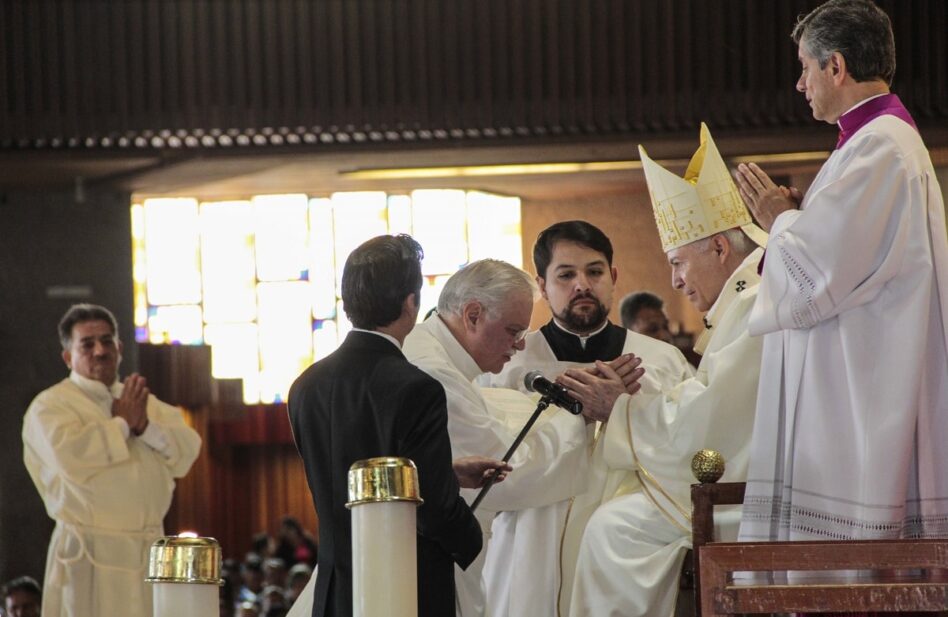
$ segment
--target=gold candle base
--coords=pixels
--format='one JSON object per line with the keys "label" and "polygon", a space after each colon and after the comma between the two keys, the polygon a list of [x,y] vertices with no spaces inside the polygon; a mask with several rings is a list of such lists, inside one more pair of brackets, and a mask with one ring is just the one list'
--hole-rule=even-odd
{"label": "gold candle base", "polygon": [[219,543],[213,538],[169,536],[158,539],[152,544],[150,552],[147,582],[158,583],[182,583],[222,585],[223,581],[220,576],[221,568],[221,551]]}
{"label": "gold candle base", "polygon": [[357,461],[351,465],[348,475],[348,497],[347,508],[366,503],[397,501],[408,501],[417,502],[420,506],[422,502],[418,480],[417,468],[411,460],[403,457],[378,457]]}
{"label": "gold candle base", "polygon": [[161,538],[154,542],[150,550],[147,582],[152,583],[153,617],[209,617],[219,613],[219,587],[224,581],[220,578],[221,566],[221,551],[218,542],[212,538],[173,536]]}

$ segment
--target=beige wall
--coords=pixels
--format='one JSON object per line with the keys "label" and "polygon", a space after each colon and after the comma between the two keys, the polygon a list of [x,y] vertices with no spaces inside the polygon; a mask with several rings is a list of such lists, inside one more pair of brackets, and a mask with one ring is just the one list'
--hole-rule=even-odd
{"label": "beige wall", "polygon": [[[618,270],[618,278],[610,316],[615,322],[619,322],[618,307],[622,298],[631,291],[648,290],[663,298],[674,330],[677,323],[689,332],[700,332],[701,317],[682,296],[671,287],[670,271],[659,241],[647,193],[631,195],[612,196],[563,201],[524,201],[522,211],[522,231],[524,242],[524,268],[533,274],[532,249],[538,233],[555,222],[577,219],[585,220],[602,229],[611,240],[614,248],[614,264]],[[539,302],[534,311],[532,327],[538,327],[551,318],[545,303]]]}

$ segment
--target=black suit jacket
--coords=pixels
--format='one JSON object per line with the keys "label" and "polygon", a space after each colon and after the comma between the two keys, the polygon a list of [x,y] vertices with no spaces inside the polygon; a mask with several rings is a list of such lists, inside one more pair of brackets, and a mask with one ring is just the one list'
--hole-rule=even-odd
{"label": "black suit jacket", "polygon": [[293,384],[287,401],[290,419],[319,518],[318,568],[313,617],[348,617],[352,614],[351,515],[345,504],[348,497],[347,480],[349,467],[354,461],[381,456],[400,456],[412,459],[418,468],[421,496],[424,502],[417,512],[418,581],[419,617],[443,617],[455,614],[454,562],[465,568],[478,554],[482,545],[481,529],[468,506],[459,495],[459,486],[453,471],[451,448],[447,431],[446,393],[438,382],[408,362],[396,345],[375,334],[353,331],[333,354],[309,367]]}

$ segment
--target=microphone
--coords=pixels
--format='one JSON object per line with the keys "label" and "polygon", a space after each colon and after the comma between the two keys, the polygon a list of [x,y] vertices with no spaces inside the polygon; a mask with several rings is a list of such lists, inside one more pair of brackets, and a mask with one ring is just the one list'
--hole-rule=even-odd
{"label": "microphone", "polygon": [[524,385],[529,391],[539,393],[550,400],[553,404],[566,410],[575,415],[581,414],[583,410],[583,404],[569,395],[565,387],[559,384],[550,381],[544,377],[540,371],[531,371],[526,374],[524,378]]}

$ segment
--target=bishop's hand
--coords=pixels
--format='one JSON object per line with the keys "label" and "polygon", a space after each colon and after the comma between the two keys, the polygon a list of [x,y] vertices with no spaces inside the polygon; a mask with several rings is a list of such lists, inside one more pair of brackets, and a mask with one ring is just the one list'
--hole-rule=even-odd
{"label": "bishop's hand", "polygon": [[597,372],[580,369],[569,369],[557,378],[557,382],[567,388],[569,394],[583,403],[583,415],[590,421],[607,421],[617,398],[627,391],[622,377],[610,366],[606,363],[597,360],[595,367]]}

